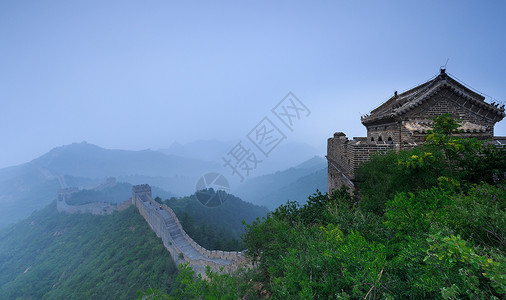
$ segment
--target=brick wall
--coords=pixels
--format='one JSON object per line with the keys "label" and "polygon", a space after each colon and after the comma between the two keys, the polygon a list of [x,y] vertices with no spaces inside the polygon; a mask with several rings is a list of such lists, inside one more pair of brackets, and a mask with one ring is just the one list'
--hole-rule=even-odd
{"label": "brick wall", "polygon": [[[250,261],[245,257],[245,252],[225,251],[211,251],[204,248],[194,241],[191,237],[187,235],[172,209],[166,205],[162,205],[162,209],[170,214],[183,237],[192,247],[204,257],[204,259],[195,259],[186,254],[184,250],[178,248],[173,240],[168,227],[160,213],[159,204],[153,200],[149,191],[145,189],[133,189],[133,196],[132,201],[157,236],[162,239],[164,245],[170,253],[172,258],[177,265],[184,262],[189,262],[190,266],[198,273],[204,275],[206,266],[210,266],[213,271],[219,272],[222,267],[225,272],[230,272],[234,271],[240,266],[251,266]],[[227,264],[220,263],[209,259],[219,259],[227,261]]]}
{"label": "brick wall", "polygon": [[368,161],[373,154],[380,153],[384,153],[388,150],[395,150],[399,148],[399,144],[388,144],[384,142],[371,142],[365,137],[356,137],[351,140],[348,139],[345,134],[341,132],[335,133],[333,138],[328,139],[327,149],[328,171],[328,193],[330,194],[333,190],[338,189],[343,185],[344,185],[354,190],[354,185],[353,181],[355,177],[355,172],[361,163]]}
{"label": "brick wall", "polygon": [[[374,153],[383,152],[389,149],[397,151],[401,149],[410,149],[426,141],[427,132],[412,131],[405,127],[405,122],[431,122],[435,117],[448,113],[454,118],[477,125],[484,126],[484,132],[465,132],[458,135],[465,138],[474,137],[482,140],[494,138],[494,124],[504,118],[495,112],[493,107],[483,102],[483,97],[466,89],[458,83],[449,84],[445,80],[440,87],[424,94],[428,97],[419,102],[410,102],[410,106],[400,116],[388,115],[382,120],[370,121],[367,126],[367,137],[349,140],[343,132],[335,133],[333,137],[328,140],[327,156],[328,162],[328,189],[329,193],[343,185],[354,187],[353,182],[356,170],[361,163],[369,160]],[[469,99],[474,98],[475,102]]]}

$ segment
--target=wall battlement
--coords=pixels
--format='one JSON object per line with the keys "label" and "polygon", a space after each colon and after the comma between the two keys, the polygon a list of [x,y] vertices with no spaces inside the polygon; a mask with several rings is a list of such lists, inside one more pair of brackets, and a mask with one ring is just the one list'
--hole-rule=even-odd
{"label": "wall battlement", "polygon": [[[230,272],[234,271],[240,266],[245,266],[250,265],[243,252],[211,251],[206,249],[194,241],[191,237],[187,235],[172,209],[166,205],[161,205],[153,200],[151,196],[146,193],[146,189],[133,189],[133,196],[132,201],[157,236],[161,238],[164,245],[170,253],[175,263],[178,264],[185,262],[189,262],[190,266],[198,273],[204,275],[206,266],[210,266],[212,270],[218,272],[223,268],[223,272]],[[141,194],[136,194],[138,190]]]}
{"label": "wall battlement", "polygon": [[161,205],[152,199],[151,188],[148,184],[137,185],[132,187],[132,197],[124,202],[117,205],[113,205],[108,203],[98,202],[81,205],[68,205],[66,201],[76,192],[80,189],[74,188],[62,189],[58,191],[57,211],[71,213],[89,213],[97,215],[104,215],[111,214],[115,211],[127,209],[131,204],[135,206],[151,228],[162,241],[176,265],[186,262],[199,274],[205,275],[206,266],[210,266],[213,271],[218,272],[233,272],[240,266],[251,266],[250,262],[245,256],[245,252],[225,251],[216,250],[212,251],[206,249],[193,240],[184,230],[177,217],[171,208],[166,205]]}
{"label": "wall battlement", "polygon": [[433,119],[444,114],[448,114],[461,123],[459,136],[467,138],[472,137],[481,140],[492,139],[497,145],[501,145],[502,138],[494,137],[494,125],[506,116],[504,106],[498,107],[498,105],[485,102],[485,98],[461,84],[446,74],[445,69],[441,69],[440,75],[429,81],[407,91],[399,94],[395,92],[391,98],[361,118],[361,122],[367,129],[367,137],[354,138],[350,141],[343,132],[336,132],[333,137],[328,139],[327,147],[328,173],[328,193],[331,194],[333,190],[339,189],[343,185],[354,190],[355,173],[360,164],[369,160],[373,154],[385,152],[389,150],[397,151],[402,149],[407,150],[422,144],[425,140],[433,125]]}
{"label": "wall battlement", "polygon": [[71,195],[79,191],[78,188],[73,187],[71,188],[60,189],[58,192],[57,209],[59,212],[74,213],[90,213],[94,215],[109,215],[116,211],[126,209],[131,203],[130,199],[122,203],[115,205],[108,203],[102,202],[98,202],[88,203],[80,205],[68,205],[66,201],[70,199]]}

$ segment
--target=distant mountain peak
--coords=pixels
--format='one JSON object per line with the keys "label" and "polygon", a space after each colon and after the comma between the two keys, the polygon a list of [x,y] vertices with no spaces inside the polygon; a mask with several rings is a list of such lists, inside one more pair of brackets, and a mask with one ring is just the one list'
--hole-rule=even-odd
{"label": "distant mountain peak", "polygon": [[327,161],[326,160],[325,158],[317,155],[316,155],[311,158],[303,162],[296,166],[294,167],[297,169],[305,169],[312,168],[316,166],[320,166],[325,165]]}

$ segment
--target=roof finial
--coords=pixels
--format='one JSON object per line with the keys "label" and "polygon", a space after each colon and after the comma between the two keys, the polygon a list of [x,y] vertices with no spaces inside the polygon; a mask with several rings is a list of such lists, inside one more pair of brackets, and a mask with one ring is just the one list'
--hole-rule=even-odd
{"label": "roof finial", "polygon": [[448,57],[444,65],[442,67],[441,65],[441,70],[442,72],[446,70],[449,59]]}
{"label": "roof finial", "polygon": [[440,76],[443,80],[444,79],[447,77],[446,71],[446,68],[445,67],[441,67],[440,70]]}

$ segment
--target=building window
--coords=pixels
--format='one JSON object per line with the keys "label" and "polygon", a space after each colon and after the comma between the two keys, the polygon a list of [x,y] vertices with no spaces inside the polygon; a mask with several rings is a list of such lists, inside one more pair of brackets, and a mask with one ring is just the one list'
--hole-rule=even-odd
{"label": "building window", "polygon": [[371,137],[371,141],[374,142],[374,137]]}
{"label": "building window", "polygon": [[391,137],[388,137],[387,143],[389,144],[393,144],[393,141]]}
{"label": "building window", "polygon": [[381,142],[382,141],[382,137],[380,136],[379,135],[378,141]]}

